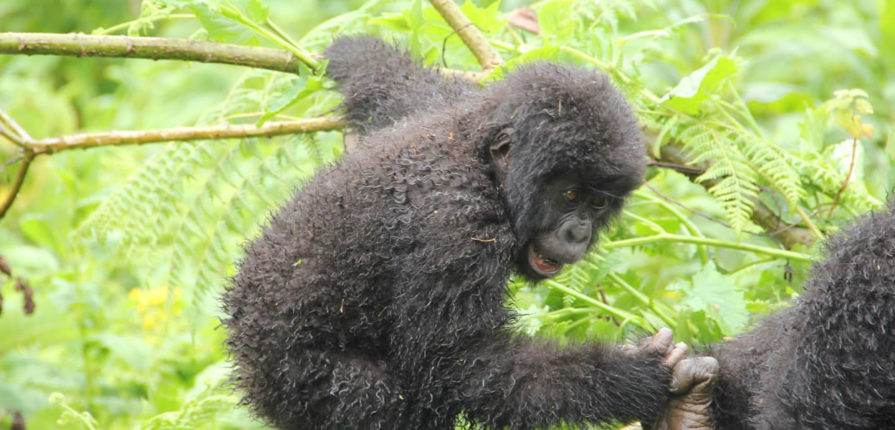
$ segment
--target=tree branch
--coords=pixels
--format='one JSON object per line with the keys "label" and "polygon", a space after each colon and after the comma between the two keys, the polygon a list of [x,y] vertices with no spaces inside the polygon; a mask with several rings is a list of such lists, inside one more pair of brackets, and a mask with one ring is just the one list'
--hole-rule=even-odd
{"label": "tree branch", "polygon": [[179,60],[236,65],[299,74],[301,60],[292,53],[284,50],[261,47],[251,47],[192,40],[150,37],[98,36],[78,34],[24,33],[0,33],[0,54],[53,55],[87,57],[111,57]]}
{"label": "tree branch", "polygon": [[276,136],[280,135],[335,130],[344,127],[345,121],[339,117],[322,117],[280,122],[269,122],[259,127],[254,125],[224,125],[197,127],[188,127],[135,131],[114,131],[90,134],[79,134],[35,141],[30,146],[36,155],[48,154],[75,149],[85,149],[106,146],[137,145],[170,141],[187,141]]}
{"label": "tree branch", "polygon": [[452,0],[431,0],[431,3],[439,13],[445,20],[455,31],[477,59],[483,70],[490,70],[504,63],[501,58],[478,29],[463,13]]}
{"label": "tree branch", "polygon": [[114,131],[90,134],[82,134],[39,140],[32,139],[24,129],[4,112],[0,109],[0,135],[20,147],[22,164],[9,193],[0,206],[0,219],[2,219],[17,197],[34,157],[44,154],[51,154],[68,150],[93,148],[107,146],[136,145],[172,141],[190,141],[235,138],[262,137],[271,137],[280,135],[335,130],[345,127],[345,121],[339,117],[323,117],[280,122],[269,122],[259,127],[254,125],[224,125],[197,127],[183,127],[164,129],[137,131]]}
{"label": "tree branch", "polygon": [[7,197],[0,206],[0,219],[2,219],[15,200],[21,188],[30,166],[34,158],[34,154],[27,151],[25,153],[22,157],[22,164],[11,189]]}

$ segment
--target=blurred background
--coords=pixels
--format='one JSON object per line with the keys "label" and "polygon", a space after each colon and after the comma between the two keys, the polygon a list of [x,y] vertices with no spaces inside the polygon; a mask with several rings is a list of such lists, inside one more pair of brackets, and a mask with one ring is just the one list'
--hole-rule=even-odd
{"label": "blurred background", "polygon": [[[895,1],[891,0],[683,0],[552,0],[535,2],[482,0],[463,3],[463,10],[511,66],[543,59],[603,69],[628,95],[644,125],[645,138],[654,162],[696,166],[709,176],[694,179],[657,163],[600,249],[553,280],[535,286],[513,280],[511,305],[521,312],[519,332],[562,339],[628,340],[662,326],[672,326],[680,339],[697,346],[733,336],[799,293],[821,240],[854,217],[885,203],[895,182],[895,133]],[[0,259],[9,273],[0,275],[0,428],[70,428],[75,429],[264,428],[237,405],[239,397],[227,386],[228,368],[217,302],[244,244],[278,205],[319,167],[336,161],[343,151],[340,131],[271,138],[122,146],[63,152],[36,158],[14,203],[0,221]],[[183,61],[0,55],[0,107],[36,139],[83,133],[232,123],[249,124],[331,115],[339,100],[326,78]],[[188,38],[284,49],[283,43],[254,32],[247,22],[279,29],[298,47],[318,55],[338,34],[373,33],[395,42],[429,65],[474,71],[481,67],[426,1],[265,0],[5,0],[0,3],[0,31],[102,34]],[[0,137],[0,199],[6,199],[21,165],[18,147]],[[538,32],[523,27],[519,8],[533,10]],[[753,214],[757,204],[767,209],[777,223],[761,223]],[[500,67],[485,80],[498,79],[508,70]],[[246,21],[221,13],[229,6]]]}

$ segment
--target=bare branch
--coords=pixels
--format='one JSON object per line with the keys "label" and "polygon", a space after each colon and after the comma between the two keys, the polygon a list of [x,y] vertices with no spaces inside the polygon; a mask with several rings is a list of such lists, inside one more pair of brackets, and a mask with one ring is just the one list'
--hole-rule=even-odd
{"label": "bare branch", "polygon": [[300,59],[288,51],[270,48],[244,46],[192,40],[149,37],[98,36],[78,34],[23,33],[0,33],[0,54],[53,55],[87,57],[111,57],[178,60],[236,65],[299,74]]}
{"label": "bare branch", "polygon": [[30,146],[36,155],[48,154],[75,149],[84,149],[107,146],[136,145],[169,141],[186,141],[257,137],[270,137],[280,135],[333,130],[344,128],[345,122],[341,117],[323,117],[280,122],[269,122],[259,127],[252,125],[225,125],[198,127],[184,127],[137,131],[113,131],[101,133],[73,135],[35,141]]}
{"label": "bare branch", "polygon": [[[24,142],[32,139],[30,135],[13,119],[0,108],[0,126],[7,128],[19,139],[10,139],[21,146]],[[8,135],[7,138],[11,138]]]}
{"label": "bare branch", "polygon": [[108,146],[134,145],[172,141],[186,141],[257,137],[270,137],[279,135],[334,130],[344,128],[345,122],[341,117],[323,117],[280,122],[269,122],[260,127],[253,125],[226,125],[199,127],[186,127],[139,131],[114,131],[102,133],[73,135],[35,141],[28,137],[22,138],[9,131],[16,128],[23,136],[29,136],[11,117],[0,111],[0,133],[21,147],[21,156],[22,164],[10,192],[0,207],[0,220],[4,216],[17,197],[33,159],[42,154],[50,154],[75,149],[84,149]]}
{"label": "bare branch", "polygon": [[477,59],[483,70],[490,70],[502,64],[504,62],[478,29],[463,13],[452,0],[431,0],[431,3],[445,20],[455,31]]}
{"label": "bare branch", "polygon": [[0,205],[0,219],[2,219],[15,200],[18,195],[34,157],[34,154],[30,152],[26,149],[22,159],[22,164],[11,189],[5,200]]}

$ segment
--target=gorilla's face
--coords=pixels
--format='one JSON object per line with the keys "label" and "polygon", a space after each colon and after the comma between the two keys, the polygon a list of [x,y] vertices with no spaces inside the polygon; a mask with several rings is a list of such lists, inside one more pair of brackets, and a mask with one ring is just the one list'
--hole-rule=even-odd
{"label": "gorilla's face", "polygon": [[547,181],[535,197],[534,208],[535,219],[525,223],[530,231],[521,237],[526,241],[517,256],[517,266],[521,273],[531,279],[542,279],[551,277],[559,272],[564,264],[573,263],[582,258],[592,244],[596,242],[599,228],[605,225],[619,209],[622,200],[608,192],[582,181],[578,175],[567,173]]}
{"label": "gorilla's face", "polygon": [[579,260],[596,240],[599,232],[621,209],[624,200],[643,180],[645,153],[638,124],[625,99],[603,76],[587,71],[543,64],[519,69],[488,89],[494,93],[490,99],[495,105],[483,118],[471,118],[470,123],[479,123],[490,153],[488,158],[501,191],[504,205],[516,237],[514,252],[516,268],[529,279],[537,280],[553,276],[566,264]]}
{"label": "gorilla's face", "polygon": [[610,176],[597,174],[604,169],[591,168],[580,170],[569,168],[549,170],[528,155],[519,153],[511,163],[512,155],[513,130],[505,130],[491,143],[491,158],[495,168],[497,178],[504,189],[504,195],[518,240],[515,262],[520,273],[533,281],[555,276],[564,265],[578,261],[596,241],[599,229],[605,226],[620,209],[625,196],[638,180],[627,172]]}
{"label": "gorilla's face", "polygon": [[572,263],[580,259],[594,241],[597,226],[602,213],[608,206],[607,196],[582,184],[569,175],[551,181],[543,189],[540,203],[545,210],[546,229],[535,234],[524,249],[523,261],[519,264],[527,274],[545,278],[555,275],[565,263]]}

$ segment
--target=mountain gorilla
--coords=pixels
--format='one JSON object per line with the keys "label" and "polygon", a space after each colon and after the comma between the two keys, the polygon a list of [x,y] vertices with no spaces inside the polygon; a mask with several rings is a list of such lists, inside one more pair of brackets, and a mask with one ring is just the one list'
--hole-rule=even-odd
{"label": "mountain gorilla", "polygon": [[508,277],[513,267],[533,281],[555,275],[565,264],[577,261],[596,240],[599,231],[619,212],[625,197],[641,183],[645,159],[637,122],[622,95],[604,77],[589,71],[550,64],[527,65],[483,89],[460,80],[446,81],[436,72],[416,65],[399,52],[374,38],[343,38],[327,49],[328,72],[344,95],[343,110],[365,143],[334,166],[322,170],[274,215],[259,237],[248,246],[237,275],[223,297],[229,348],[236,365],[236,381],[256,413],[282,429],[367,428],[453,429],[459,416],[474,427],[529,428],[564,423],[652,420],[667,402],[671,368],[685,353],[685,346],[673,345],[667,328],[637,347],[608,347],[594,343],[560,347],[549,342],[518,337],[509,327],[514,315],[504,305]]}
{"label": "mountain gorilla", "polygon": [[710,349],[718,361],[705,357],[686,359],[674,368],[675,376],[696,383],[694,388],[677,387],[686,394],[671,401],[655,429],[745,430],[750,429],[803,429],[870,430],[895,428],[895,261],[895,200],[891,200],[887,209],[865,216],[826,242],[827,259],[814,265],[802,295],[790,306],[763,320],[756,329]]}
{"label": "mountain gorilla", "polygon": [[887,209],[864,217],[850,227],[844,229],[826,243],[827,258],[814,266],[801,296],[788,308],[768,318],[754,330],[720,346],[715,352],[722,368],[714,392],[714,417],[717,429],[876,429],[895,428],[895,286],[895,200]]}

